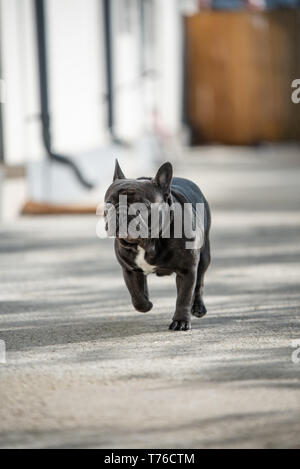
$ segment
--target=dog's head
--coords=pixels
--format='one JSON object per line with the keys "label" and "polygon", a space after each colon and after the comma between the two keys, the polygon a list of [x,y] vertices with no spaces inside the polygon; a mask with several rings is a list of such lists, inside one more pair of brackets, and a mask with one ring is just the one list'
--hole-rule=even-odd
{"label": "dog's head", "polygon": [[[149,178],[127,179],[121,169],[116,159],[113,182],[105,194],[105,207],[106,227],[108,223],[112,219],[111,214],[115,217],[116,233],[117,237],[124,238],[129,242],[133,242],[137,238],[131,234],[136,229],[140,233],[137,237],[145,238],[150,237],[149,231],[151,208],[155,204],[159,205],[164,203],[171,204],[171,185],[173,173],[173,169],[171,164],[167,162],[162,165],[154,178]],[[123,220],[126,214],[127,236],[120,232],[120,227]],[[143,226],[146,230],[146,224],[148,231],[148,235],[143,236]],[[124,223],[121,231],[124,231]]]}

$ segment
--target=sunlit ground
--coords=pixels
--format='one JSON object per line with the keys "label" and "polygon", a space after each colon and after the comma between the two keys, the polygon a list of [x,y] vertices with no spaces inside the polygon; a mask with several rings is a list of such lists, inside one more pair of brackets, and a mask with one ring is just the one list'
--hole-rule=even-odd
{"label": "sunlit ground", "polygon": [[193,331],[173,334],[167,330],[175,306],[175,278],[150,278],[150,288],[154,309],[148,314],[136,313],[132,307],[114,256],[112,240],[98,240],[96,236],[96,217],[23,219],[0,230],[0,317],[1,321],[0,338],[7,343],[7,365],[0,365],[0,446],[31,447],[170,447],[174,448],[203,447],[300,447],[300,365],[292,362],[292,340],[300,338],[300,212],[300,148],[264,146],[250,149],[211,147],[189,151],[175,169],[176,175],[190,177],[200,184],[211,204],[213,218],[212,241],[212,264],[206,279],[206,299],[208,314],[204,319],[193,319]]}

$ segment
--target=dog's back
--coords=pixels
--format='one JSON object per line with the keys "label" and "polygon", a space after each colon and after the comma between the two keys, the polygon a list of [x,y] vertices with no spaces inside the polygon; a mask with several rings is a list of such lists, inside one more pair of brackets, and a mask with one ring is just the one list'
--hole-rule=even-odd
{"label": "dog's back", "polygon": [[205,206],[205,231],[208,231],[210,227],[211,221],[210,209],[208,203],[200,189],[195,183],[185,178],[173,177],[171,187],[171,192],[177,199],[179,198],[181,202],[190,203],[192,204],[194,211],[196,208],[196,204],[203,203]]}

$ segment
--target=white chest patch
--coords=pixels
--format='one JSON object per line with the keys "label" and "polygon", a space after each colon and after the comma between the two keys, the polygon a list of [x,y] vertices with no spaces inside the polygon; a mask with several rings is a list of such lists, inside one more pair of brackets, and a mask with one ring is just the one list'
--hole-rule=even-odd
{"label": "white chest patch", "polygon": [[142,269],[145,274],[155,273],[156,267],[157,266],[151,265],[145,260],[145,251],[142,247],[138,246],[137,251],[138,249],[138,253],[135,260],[136,265],[141,269]]}

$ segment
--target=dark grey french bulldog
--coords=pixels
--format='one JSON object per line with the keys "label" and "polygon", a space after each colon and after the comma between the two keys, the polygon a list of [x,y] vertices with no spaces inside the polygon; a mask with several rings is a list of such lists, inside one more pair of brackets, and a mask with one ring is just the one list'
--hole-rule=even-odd
{"label": "dark grey french bulldog", "polygon": [[[176,274],[177,296],[176,309],[169,329],[175,331],[185,331],[191,329],[191,314],[199,318],[203,317],[207,311],[203,301],[203,295],[204,275],[210,263],[210,246],[209,235],[211,220],[209,205],[197,185],[190,180],[174,177],[172,165],[168,162],[162,165],[154,178],[127,179],[124,175],[117,160],[113,182],[106,192],[105,199],[106,210],[105,215],[107,223],[108,207],[115,209],[116,218],[115,253],[123,271],[124,279],[132,299],[132,303],[136,310],[144,313],[150,311],[153,305],[149,300],[147,281],[147,274],[154,273],[158,276]],[[121,236],[119,232],[120,196],[126,196],[127,204],[127,209],[133,204],[143,204],[148,208],[156,204],[170,207],[169,225],[164,231],[160,228],[156,237],[151,236],[151,213],[148,220],[149,230],[148,235],[133,237],[128,233]],[[173,205],[183,209],[185,205],[190,205],[192,217],[196,212],[198,205],[203,207],[202,215],[201,234],[197,224],[193,223],[199,232],[193,231],[192,241],[199,233],[200,244],[195,244],[195,248],[187,248],[187,242],[192,239],[187,237],[183,226],[184,220],[180,221],[183,233],[181,237],[175,234],[174,227],[176,223],[172,209]],[[169,236],[164,236],[167,230]]]}

